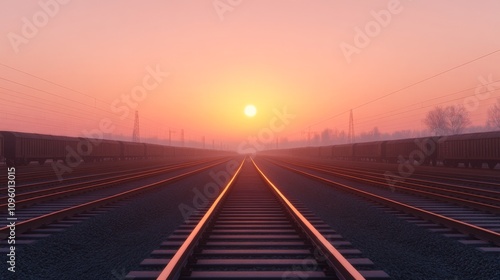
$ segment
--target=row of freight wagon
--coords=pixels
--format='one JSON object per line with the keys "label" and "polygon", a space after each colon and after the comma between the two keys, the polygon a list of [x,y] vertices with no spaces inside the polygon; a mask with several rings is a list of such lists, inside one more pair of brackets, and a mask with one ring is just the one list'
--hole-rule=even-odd
{"label": "row of freight wagon", "polygon": [[474,167],[479,168],[485,165],[492,169],[500,162],[500,131],[493,132],[473,133],[448,136],[416,138],[382,141],[348,144],[312,147],[303,147],[297,148],[272,150],[263,152],[263,154],[274,155],[286,155],[304,157],[328,158],[342,160],[353,160],[397,163],[409,161],[413,163],[433,165],[441,164],[447,166],[456,167],[461,164],[467,167]]}
{"label": "row of freight wagon", "polygon": [[155,158],[174,157],[201,156],[221,155],[221,151],[182,147],[167,146],[154,144],[98,139],[58,136],[8,131],[0,131],[0,159],[4,158],[8,164],[23,165],[35,161],[41,164],[48,160],[58,161],[59,160],[67,160],[68,157],[75,158],[80,158],[85,161],[96,161],[126,159]]}

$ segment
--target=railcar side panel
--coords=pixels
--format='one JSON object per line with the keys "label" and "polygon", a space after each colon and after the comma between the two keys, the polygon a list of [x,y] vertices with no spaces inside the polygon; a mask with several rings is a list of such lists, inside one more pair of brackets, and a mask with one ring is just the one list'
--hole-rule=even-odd
{"label": "railcar side panel", "polygon": [[334,145],[332,149],[333,157],[333,158],[343,160],[352,160],[354,156],[354,144],[342,144],[340,145]]}
{"label": "railcar side panel", "polygon": [[354,157],[358,160],[362,160],[379,161],[383,160],[384,154],[385,156],[385,145],[387,141],[378,141],[376,142],[372,142],[358,143],[354,144]]}

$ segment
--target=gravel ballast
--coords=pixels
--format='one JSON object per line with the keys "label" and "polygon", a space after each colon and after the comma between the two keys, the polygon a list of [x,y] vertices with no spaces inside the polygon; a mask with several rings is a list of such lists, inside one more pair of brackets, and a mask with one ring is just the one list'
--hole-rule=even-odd
{"label": "gravel ballast", "polygon": [[309,179],[263,161],[258,161],[273,182],[277,184],[285,195],[299,200],[347,240],[352,242],[355,247],[361,250],[363,254],[384,270],[394,279],[500,279],[500,256],[481,253],[476,249],[420,227],[392,216],[375,207],[373,203],[353,195],[337,190],[325,184]]}
{"label": "gravel ballast", "polygon": [[[159,188],[154,191],[141,194],[122,207],[94,217],[88,220],[75,225],[60,233],[52,235],[33,244],[23,246],[19,245],[16,250],[16,272],[12,273],[3,268],[0,274],[0,279],[56,279],[60,280],[69,279],[123,279],[127,272],[133,269],[154,250],[158,248],[160,243],[180,225],[184,222],[184,218],[179,209],[181,202],[193,208],[193,200],[195,196],[194,188],[203,192],[203,187],[207,184],[215,181],[209,172],[219,172],[226,169],[226,164],[222,164],[206,171]],[[6,258],[4,253],[1,261],[5,264]]]}

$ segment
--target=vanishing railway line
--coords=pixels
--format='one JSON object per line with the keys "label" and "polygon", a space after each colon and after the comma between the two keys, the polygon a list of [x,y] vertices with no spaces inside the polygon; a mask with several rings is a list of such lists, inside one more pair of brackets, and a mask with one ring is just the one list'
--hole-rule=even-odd
{"label": "vanishing railway line", "polygon": [[[490,191],[486,190],[432,182],[436,186],[430,187],[420,183],[402,181],[395,185],[390,185],[381,174],[377,176],[363,172],[348,170],[340,170],[326,166],[300,163],[287,160],[280,160],[272,159],[271,162],[290,171],[322,182],[344,191],[354,194],[388,207],[447,227],[463,234],[458,234],[448,231],[443,231],[445,235],[460,238],[462,243],[478,245],[480,250],[487,252],[500,252],[500,203],[497,191]],[[364,186],[338,182],[335,178],[340,178],[363,183]],[[383,187],[382,189],[372,187],[373,185]],[[449,190],[451,185],[454,190]],[[475,241],[473,237],[480,239]],[[478,194],[472,194],[471,191]]]}
{"label": "vanishing railway line", "polygon": [[[27,189],[31,186],[36,188],[42,185],[46,185],[82,181],[100,177],[104,178],[111,175],[115,175],[144,170],[145,171],[152,169],[152,168],[165,166],[165,160],[152,160],[148,161],[143,161],[139,168],[137,162],[125,161],[110,161],[95,163],[86,163],[81,165],[63,178],[63,180],[59,180],[52,166],[48,163],[41,166],[37,164],[17,168],[16,172],[19,176],[18,186]],[[0,192],[5,189],[6,179],[5,177],[0,177]],[[174,164],[179,160],[171,162]]]}
{"label": "vanishing railway line", "polygon": [[[148,172],[135,174],[123,175],[116,178],[101,179],[94,182],[80,183],[73,185],[19,194],[16,204],[17,207],[25,207],[16,210],[17,223],[16,224],[16,233],[18,234],[41,227],[84,212],[125,199],[143,192],[153,190],[158,187],[209,169],[228,160],[226,159],[218,159],[220,160],[200,161],[179,164],[174,166]],[[157,180],[152,183],[135,186],[128,183],[149,177],[181,171],[183,172],[179,175],[173,175],[165,179]],[[8,234],[9,228],[4,224],[8,213],[2,213],[0,216],[1,225],[0,230],[0,234]],[[193,169],[194,166],[196,169],[188,171],[182,171],[184,169]],[[6,203],[4,203],[2,209],[6,209]],[[195,167],[198,165],[202,167]],[[110,186],[118,185],[114,187]]]}
{"label": "vanishing railway line", "polygon": [[[430,181],[434,183],[441,182],[448,184],[459,184],[463,186],[469,186],[487,189],[500,190],[500,173],[496,170],[464,168],[459,169],[449,168],[436,168],[423,165],[416,163],[412,164],[408,161],[402,164],[368,162],[342,161],[323,159],[319,160],[313,159],[309,159],[305,161],[294,157],[294,161],[305,163],[312,166],[328,166],[335,169],[353,172],[363,172],[369,174],[378,174],[390,171],[397,175],[404,177],[399,170],[400,167],[405,172],[411,173],[411,176],[406,176],[405,181],[418,179]],[[407,166],[411,166],[411,171]]]}
{"label": "vanishing railway line", "polygon": [[[500,194],[497,183],[476,181],[468,179],[461,184],[458,177],[447,183],[444,176],[435,180],[431,177],[410,177],[391,186],[380,171],[345,168],[312,161],[294,160],[290,158],[260,156],[255,160],[247,157],[216,196],[205,205],[197,208],[187,220],[165,239],[139,264],[138,262],[123,275],[126,279],[256,279],[368,279],[389,279],[385,269],[372,261],[362,252],[302,204],[300,197],[287,198],[281,189],[287,189],[270,179],[276,168],[308,180],[314,180],[374,202],[384,215],[392,215],[425,228],[473,247],[484,253],[500,254]],[[166,165],[162,167],[152,165],[147,168],[138,168],[125,171],[105,172],[96,177],[83,174],[60,185],[51,180],[19,185],[16,199],[16,208],[18,242],[27,246],[54,233],[61,234],[74,224],[127,205],[138,194],[153,190],[180,180],[186,180],[235,159],[230,157],[213,157]],[[9,229],[5,224],[6,214],[0,212],[0,235],[6,235]],[[0,209],[6,209],[6,196],[0,196]],[[307,192],[307,185],[302,185],[302,191]]]}
{"label": "vanishing railway line", "polygon": [[[130,170],[114,172],[110,172],[96,176],[92,175],[88,175],[72,178],[69,182],[75,181],[75,183],[69,183],[65,181],[62,185],[57,181],[41,182],[16,186],[16,207],[23,207],[49,200],[55,199],[59,197],[65,197],[83,192],[96,190],[100,188],[109,187],[117,184],[145,178],[180,169],[207,163],[215,160],[199,160],[195,161],[182,163],[172,165],[153,168],[150,167],[145,169],[141,168],[136,170]],[[0,209],[6,209],[8,195],[0,196]],[[1,189],[6,193],[6,188]],[[95,177],[99,179],[90,180]]]}
{"label": "vanishing railway line", "polygon": [[[143,261],[141,265],[142,270],[130,272],[126,277],[132,279],[294,279],[342,279],[389,278],[385,272],[375,269],[369,260],[362,258],[358,250],[350,248],[337,249],[331,244],[342,245],[341,237],[307,210],[295,207],[266,176],[253,161],[245,160],[221,193],[206,211],[194,216],[182,226],[162,244],[163,248],[153,251],[150,258]],[[363,268],[356,270],[355,265]],[[160,265],[166,265],[162,270]]]}
{"label": "vanishing railway line", "polygon": [[[468,180],[462,184],[459,178],[454,178],[455,183],[439,182],[426,179],[421,179],[409,177],[403,177],[389,176],[379,170],[378,172],[368,171],[363,171],[338,167],[333,167],[328,165],[290,161],[285,161],[301,167],[348,179],[351,179],[382,187],[397,188],[401,191],[430,197],[463,204],[478,209],[492,212],[496,214],[500,214],[497,207],[489,207],[492,206],[500,206],[500,184],[496,183]],[[467,186],[466,183],[475,183],[475,186]]]}

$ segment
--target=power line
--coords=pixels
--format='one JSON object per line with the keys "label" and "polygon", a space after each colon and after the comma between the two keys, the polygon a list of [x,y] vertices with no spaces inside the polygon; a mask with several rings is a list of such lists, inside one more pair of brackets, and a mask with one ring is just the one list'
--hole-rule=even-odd
{"label": "power line", "polygon": [[[82,95],[88,97],[92,98],[96,101],[99,101],[107,105],[111,105],[112,104],[108,102],[97,98],[88,94],[86,94],[82,92],[68,87],[41,77],[13,67],[2,63],[0,63],[0,65],[9,69],[22,73],[31,77],[33,77],[46,82],[60,87]],[[158,124],[163,124],[157,121],[152,119],[146,118],[143,115],[142,118]],[[62,98],[63,97],[53,94],[51,94],[57,96]],[[80,103],[88,106],[90,105],[82,103]]]}
{"label": "power line", "polygon": [[[352,109],[358,109],[362,107],[375,102],[392,95],[422,83],[449,72],[459,68],[477,61],[484,58],[500,52],[500,49],[498,49],[493,51],[475,58],[473,59],[458,65],[432,75],[428,77],[415,82],[401,88],[393,91],[371,100],[361,104],[353,108]],[[314,126],[342,115],[348,113],[351,109],[349,109],[330,117],[309,125],[310,126]]]}
{"label": "power line", "polygon": [[98,100],[105,103],[107,102],[100,100],[95,97],[84,93],[65,86],[51,81],[46,79],[29,73],[24,71],[7,65],[2,63],[0,63],[1,66],[11,69],[24,74],[38,79],[44,81],[53,85],[55,85],[68,90],[91,98],[95,100]]}
{"label": "power line", "polygon": [[[385,114],[397,112],[401,110],[413,107],[423,103],[451,96],[473,90],[477,88],[477,86],[476,86],[474,87],[473,87],[457,91],[444,95],[441,96],[428,99],[402,107],[400,107],[396,110],[394,110],[375,115],[359,119],[358,118],[358,123],[362,122],[366,119],[371,120],[375,117],[383,116],[387,117],[392,116],[400,114],[399,113],[392,115],[387,115]],[[454,99],[431,104],[429,105],[423,106],[420,108],[426,108],[430,106],[441,104],[457,100],[463,98],[467,98],[465,97],[460,97],[455,99]],[[500,80],[495,80],[490,83],[484,84],[484,86],[494,84],[500,82]],[[494,89],[496,90],[488,90],[482,93],[489,93],[497,91],[499,89]]]}

